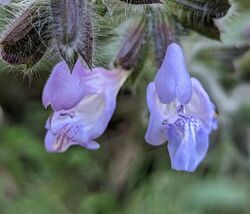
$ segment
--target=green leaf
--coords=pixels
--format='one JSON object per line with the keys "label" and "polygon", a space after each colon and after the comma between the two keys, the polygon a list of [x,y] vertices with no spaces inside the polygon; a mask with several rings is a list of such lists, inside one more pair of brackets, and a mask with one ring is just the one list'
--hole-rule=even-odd
{"label": "green leaf", "polygon": [[171,9],[170,11],[175,13],[173,14],[181,13],[185,14],[185,15],[193,17],[197,17],[199,19],[201,18],[202,20],[214,18],[216,19],[224,17],[227,13],[231,5],[229,4],[229,0],[177,0],[168,0],[167,2],[166,0],[166,5]]}
{"label": "green leaf", "polygon": [[173,16],[177,18],[181,24],[185,27],[195,31],[203,35],[213,39],[220,40],[220,31],[216,24],[215,20],[224,17],[227,13],[230,7],[229,0],[223,0],[220,1],[216,0],[181,0],[179,1],[173,0],[166,1],[167,9]]}

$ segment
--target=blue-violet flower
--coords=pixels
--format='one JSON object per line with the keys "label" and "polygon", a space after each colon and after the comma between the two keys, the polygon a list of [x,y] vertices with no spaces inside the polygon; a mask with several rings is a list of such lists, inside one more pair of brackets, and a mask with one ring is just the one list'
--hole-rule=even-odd
{"label": "blue-violet flower", "polygon": [[92,71],[84,69],[79,60],[78,60],[75,65],[71,74],[67,64],[63,61],[55,66],[44,88],[42,101],[45,107],[51,106],[54,111],[48,120],[46,125],[47,133],[45,139],[45,146],[48,152],[63,152],[69,148],[72,145],[78,144],[89,149],[97,149],[101,146],[94,140],[97,138],[104,132],[111,118],[116,106],[116,97],[120,88],[128,76],[129,72],[117,69],[109,71],[103,68],[94,68]]}
{"label": "blue-violet flower", "polygon": [[0,0],[0,5],[6,5],[10,3],[10,0]]}
{"label": "blue-violet flower", "polygon": [[[158,146],[168,141],[168,149],[170,156],[172,168],[177,170],[194,171],[198,165],[204,158],[208,150],[209,136],[212,129],[216,128],[215,108],[208,95],[198,80],[194,78],[190,79],[185,66],[181,49],[177,44],[172,44],[168,49],[162,66],[156,76],[156,80],[148,85],[147,90],[147,103],[150,113],[149,123],[145,138],[148,143],[153,145]],[[162,101],[161,96],[168,98]],[[191,93],[189,90],[189,84],[191,84]]]}

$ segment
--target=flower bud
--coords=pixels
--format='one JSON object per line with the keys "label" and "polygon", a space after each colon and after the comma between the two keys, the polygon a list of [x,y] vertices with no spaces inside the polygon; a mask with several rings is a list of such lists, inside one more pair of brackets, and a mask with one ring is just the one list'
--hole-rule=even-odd
{"label": "flower bud", "polygon": [[4,32],[0,42],[1,49],[0,50],[1,58],[10,64],[15,65],[24,64],[29,65],[33,65],[37,63],[42,57],[46,51],[50,39],[49,34],[49,30],[50,20],[47,16],[46,11],[44,7],[35,3],[33,3],[18,17],[8,26],[6,31]]}
{"label": "flower bud", "polygon": [[61,56],[66,62],[71,70],[72,70],[76,61],[78,57],[78,54],[85,60],[86,64],[90,67],[92,63],[93,51],[93,41],[94,43],[93,35],[93,31],[92,26],[91,17],[89,13],[89,8],[85,0],[51,0],[51,7],[54,24],[54,27],[57,44],[58,49]]}
{"label": "flower bud", "polygon": [[158,68],[162,64],[165,54],[165,52],[168,46],[172,43],[176,41],[176,31],[175,24],[170,17],[167,17],[163,15],[158,15],[152,14],[152,34],[154,43],[155,59]]}
{"label": "flower bud", "polygon": [[139,67],[140,67],[144,64],[143,63],[142,59],[144,58],[145,54],[147,51],[147,47],[146,42],[148,38],[149,33],[148,32],[148,20],[144,18],[129,31],[123,42],[119,52],[116,57],[116,59],[114,63],[115,67],[119,67],[119,65],[122,69],[129,70],[140,70]]}

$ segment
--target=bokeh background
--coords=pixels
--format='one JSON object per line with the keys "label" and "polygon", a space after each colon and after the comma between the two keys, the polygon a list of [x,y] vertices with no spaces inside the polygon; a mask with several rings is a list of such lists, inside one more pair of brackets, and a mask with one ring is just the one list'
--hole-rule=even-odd
{"label": "bokeh background", "polygon": [[[0,67],[0,213],[13,214],[69,214],[73,213],[96,214],[111,214],[115,213],[136,214],[181,214],[220,213],[231,214],[250,213],[250,81],[250,16],[250,0],[237,0],[230,18],[226,17],[222,43],[210,40],[194,33],[181,37],[181,42],[184,48],[190,72],[201,80],[217,107],[219,127],[210,137],[210,151],[195,173],[176,172],[171,169],[166,146],[154,147],[147,145],[144,139],[148,116],[145,104],[145,87],[147,82],[151,81],[156,70],[149,57],[143,69],[143,74],[132,86],[125,86],[120,92],[116,111],[105,134],[98,140],[101,144],[101,149],[97,151],[88,151],[80,147],[73,147],[63,154],[50,154],[45,151],[43,141],[45,133],[44,124],[51,111],[44,109],[41,103],[41,93],[54,63],[50,62],[31,74],[23,74],[23,68],[15,69],[1,62]],[[107,67],[111,65],[106,60],[111,52],[109,46],[106,54],[103,49],[98,62]],[[105,43],[106,37],[100,37],[101,42]],[[108,27],[112,26],[112,18]],[[114,27],[114,36],[116,31]]]}

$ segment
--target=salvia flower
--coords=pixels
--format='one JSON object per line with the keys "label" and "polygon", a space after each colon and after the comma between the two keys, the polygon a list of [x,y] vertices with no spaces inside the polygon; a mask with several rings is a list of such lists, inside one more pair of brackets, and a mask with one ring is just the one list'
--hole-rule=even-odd
{"label": "salvia flower", "polygon": [[[173,65],[177,65],[172,61],[176,59],[168,56],[179,56],[181,49],[174,43],[168,50],[162,66],[157,76],[161,75],[167,86],[163,86],[163,81],[154,81],[149,84],[147,90],[147,103],[150,113],[149,123],[145,138],[148,143],[157,146],[161,145],[168,141],[168,149],[170,156],[172,168],[176,170],[193,171],[197,168],[198,164],[202,161],[206,154],[208,149],[209,139],[209,135],[214,128],[216,128],[215,108],[208,95],[198,80],[194,78],[188,79],[185,66],[184,61],[178,61],[184,64],[179,65],[179,69],[177,72],[178,67]],[[187,89],[181,86],[177,87],[179,83],[174,81],[183,78],[177,75],[183,75],[186,80],[181,82],[184,83],[190,81],[191,85],[191,92],[189,92],[185,95]],[[177,92],[185,96],[172,95],[171,102],[162,102],[160,96],[166,93],[175,92],[179,90],[185,90]],[[168,80],[168,74],[171,74],[170,79],[170,83]],[[173,90],[165,90],[172,87],[176,89]],[[182,97],[187,97],[184,103]],[[163,70],[164,66],[168,69]],[[189,87],[189,83],[185,85]],[[180,60],[180,57],[175,60]],[[172,84],[171,87],[167,85]]]}
{"label": "salvia flower", "polygon": [[10,3],[10,0],[0,0],[0,5],[6,5]]}
{"label": "salvia flower", "polygon": [[117,69],[116,70],[108,71],[103,68],[95,68],[91,70],[85,70],[78,59],[71,74],[67,64],[63,61],[55,66],[45,86],[43,93],[43,103],[46,108],[49,104],[54,111],[48,120],[46,125],[47,133],[45,139],[45,146],[48,152],[63,152],[68,149],[71,145],[79,145],[87,148],[88,149],[97,149],[101,146],[94,140],[97,138],[104,132],[111,118],[116,106],[116,97],[120,88],[128,76],[130,72]]}

